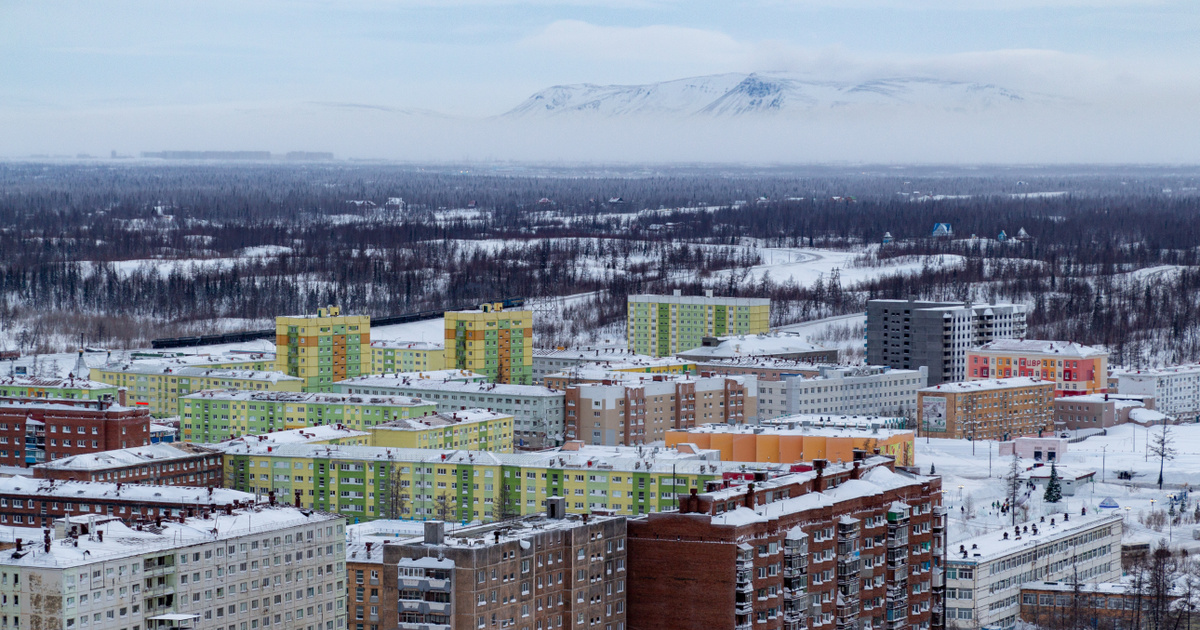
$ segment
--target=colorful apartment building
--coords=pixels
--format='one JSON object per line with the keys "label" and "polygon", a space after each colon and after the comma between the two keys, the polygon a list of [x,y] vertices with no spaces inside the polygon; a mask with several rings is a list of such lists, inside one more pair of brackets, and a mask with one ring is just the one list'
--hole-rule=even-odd
{"label": "colorful apartment building", "polygon": [[107,400],[121,402],[117,386],[84,378],[51,378],[14,375],[0,378],[0,396],[6,397],[40,399]]}
{"label": "colorful apartment building", "polygon": [[433,413],[436,407],[432,402],[405,397],[233,390],[208,390],[180,397],[181,437],[183,441],[212,443],[247,435],[331,424],[361,430],[397,419],[421,417]]}
{"label": "colorful apartment building", "polygon": [[834,462],[853,461],[855,449],[870,453],[877,452],[895,458],[896,465],[907,466],[914,465],[914,432],[909,430],[884,428],[881,423],[870,427],[852,428],[822,427],[816,425],[811,416],[801,416],[794,422],[761,426],[710,424],[687,430],[668,430],[665,440],[666,447],[672,448],[685,443],[701,448],[721,451],[721,461],[745,461],[779,463],[799,463],[822,459]]}
{"label": "colorful apartment building", "polygon": [[435,370],[445,369],[445,347],[440,344],[425,342],[399,341],[372,341],[371,346],[371,374],[385,374]]}
{"label": "colorful apartment building", "polygon": [[371,434],[371,445],[378,447],[423,449],[458,449],[504,453],[513,453],[513,415],[493,412],[483,409],[468,409],[457,411],[437,413],[417,418],[403,418],[372,426],[367,429]]}
{"label": "colorful apartment building", "polygon": [[147,407],[154,417],[170,417],[179,415],[179,398],[188,394],[209,389],[237,389],[257,391],[281,391],[302,392],[303,380],[277,371],[264,371],[203,366],[180,366],[170,362],[151,361],[117,365],[107,365],[91,369],[91,373],[98,381],[125,389],[126,404]]}
{"label": "colorful apartment building", "polygon": [[1031,377],[1055,382],[1055,396],[1073,396],[1108,392],[1108,352],[1072,342],[1013,339],[999,339],[967,351],[967,380],[975,380],[992,378]]}
{"label": "colorful apartment building", "polygon": [[29,466],[83,454],[148,445],[150,436],[150,416],[146,409],[139,407],[127,407],[107,401],[73,400],[33,400],[22,398],[0,398],[0,466]]}
{"label": "colorful apartment building", "polygon": [[946,383],[918,391],[918,423],[920,431],[930,436],[957,439],[976,439],[1007,440],[1017,436],[1036,435],[1054,430],[1054,402],[1055,382],[1028,377]]}
{"label": "colorful apartment building", "polygon": [[462,369],[485,375],[494,383],[527,385],[532,384],[533,349],[532,344],[533,312],[526,310],[504,310],[502,303],[482,304],[478,310],[449,311],[444,314],[445,338],[445,367],[453,369]]}
{"label": "colorful apartment building", "polygon": [[739,298],[715,297],[709,289],[704,296],[685,296],[677,289],[673,295],[630,295],[627,299],[627,334],[628,348],[636,353],[656,357],[669,356],[703,346],[703,338],[765,333],[769,330],[770,300],[763,298]]}
{"label": "colorful apartment building", "polygon": [[715,452],[691,449],[587,447],[573,442],[557,450],[515,454],[449,449],[417,449],[350,446],[336,447],[296,444],[271,447],[249,443],[225,449],[225,476],[230,486],[265,497],[271,492],[289,500],[299,493],[302,505],[364,521],[382,518],[439,519],[455,522],[496,520],[505,516],[533,514],[545,511],[547,498],[564,496],[568,513],[609,512],[623,514],[640,514],[674,509],[677,498],[710,481],[752,475],[754,471],[791,470],[789,466],[717,461]]}
{"label": "colorful apartment building", "polygon": [[304,391],[327,392],[332,383],[345,379],[372,373],[372,357],[370,335],[370,316],[342,316],[338,307],[329,306],[318,310],[316,315],[276,317],[276,371],[303,379]]}

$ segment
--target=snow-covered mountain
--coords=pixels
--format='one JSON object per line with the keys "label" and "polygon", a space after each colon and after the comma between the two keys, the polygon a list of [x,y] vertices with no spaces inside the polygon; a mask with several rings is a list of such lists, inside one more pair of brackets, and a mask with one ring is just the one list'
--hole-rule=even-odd
{"label": "snow-covered mountain", "polygon": [[643,85],[603,85],[585,84],[555,86],[537,93],[504,115],[508,117],[557,116],[575,114],[587,114],[604,117],[621,117],[633,115],[714,116],[749,116],[767,113],[794,113],[862,107],[906,107],[930,110],[971,112],[999,107],[1055,100],[1042,94],[1025,94],[996,85],[925,78],[888,78],[859,82],[819,81],[782,74],[751,73],[710,75]]}

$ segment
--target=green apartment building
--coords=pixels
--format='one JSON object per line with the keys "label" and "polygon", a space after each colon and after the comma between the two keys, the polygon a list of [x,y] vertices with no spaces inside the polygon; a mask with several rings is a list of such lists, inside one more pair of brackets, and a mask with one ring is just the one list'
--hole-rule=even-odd
{"label": "green apartment building", "polygon": [[118,387],[100,382],[77,378],[52,378],[21,376],[0,377],[0,396],[5,397],[86,400],[100,400],[109,395],[114,402],[118,400]]}
{"label": "green apartment building", "polygon": [[629,295],[627,305],[627,332],[628,348],[635,353],[658,357],[669,356],[702,346],[704,337],[718,337],[731,335],[764,333],[769,331],[770,311],[770,300],[763,298],[737,298],[715,297],[710,289],[705,296],[684,296],[677,289],[673,295]]}

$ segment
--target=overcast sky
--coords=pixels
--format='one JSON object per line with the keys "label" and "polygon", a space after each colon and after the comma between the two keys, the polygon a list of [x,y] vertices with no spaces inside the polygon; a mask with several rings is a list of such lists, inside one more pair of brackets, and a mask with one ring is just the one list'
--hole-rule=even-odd
{"label": "overcast sky", "polygon": [[[1193,0],[771,0],[729,2],[649,0],[552,2],[424,0],[306,0],[110,1],[0,0],[0,125],[0,155],[15,156],[33,152],[184,149],[336,150],[343,157],[356,155],[354,136],[370,136],[370,111],[429,110],[460,119],[503,114],[539,89],[565,83],[641,83],[723,72],[786,71],[815,77],[844,79],[923,76],[984,82],[1108,104],[1142,119],[1193,125],[1200,92],[1200,2]],[[421,155],[364,146],[358,156],[415,158]],[[1164,154],[1162,160],[1195,159],[1182,149]],[[1155,154],[1148,146],[1130,161],[1144,161]],[[506,157],[493,148],[473,157]],[[266,123],[252,122],[256,111]]]}

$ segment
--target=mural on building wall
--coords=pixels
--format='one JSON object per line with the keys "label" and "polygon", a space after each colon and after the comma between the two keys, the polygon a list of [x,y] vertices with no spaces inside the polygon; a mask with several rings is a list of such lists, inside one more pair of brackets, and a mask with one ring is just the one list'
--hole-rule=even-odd
{"label": "mural on building wall", "polygon": [[943,432],[947,431],[947,419],[946,415],[947,405],[945,397],[929,396],[925,396],[922,400],[922,419],[923,427],[926,431]]}

